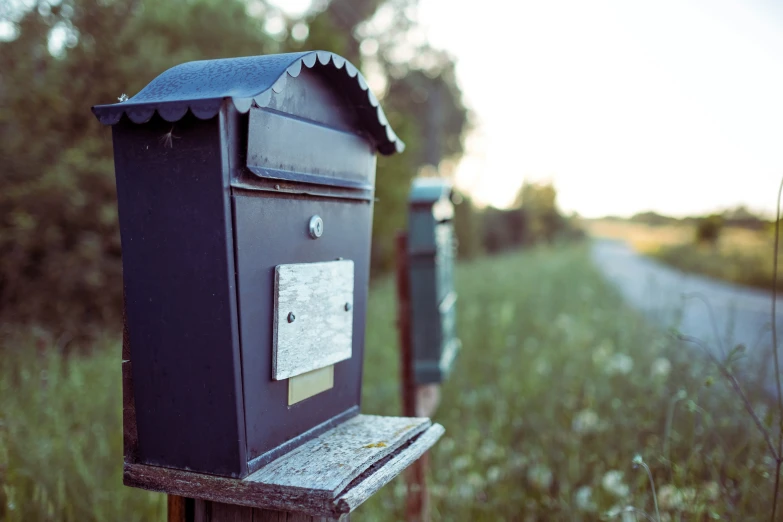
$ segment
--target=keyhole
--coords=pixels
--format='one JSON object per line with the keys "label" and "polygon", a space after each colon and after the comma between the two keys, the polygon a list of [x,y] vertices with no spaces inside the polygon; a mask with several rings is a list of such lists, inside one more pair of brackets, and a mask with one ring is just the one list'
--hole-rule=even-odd
{"label": "keyhole", "polygon": [[322,236],[324,226],[323,221],[321,217],[317,215],[313,215],[310,220],[309,225],[309,231],[311,238],[316,239]]}

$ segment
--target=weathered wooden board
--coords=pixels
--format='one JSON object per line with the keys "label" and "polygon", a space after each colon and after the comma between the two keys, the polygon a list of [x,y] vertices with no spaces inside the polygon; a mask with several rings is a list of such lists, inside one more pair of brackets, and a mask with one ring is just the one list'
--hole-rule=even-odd
{"label": "weathered wooden board", "polygon": [[275,284],[273,350],[273,379],[281,380],[333,364],[350,358],[352,354],[354,263],[348,259],[328,262],[277,265],[275,273]]}
{"label": "weathered wooden board", "polygon": [[130,463],[125,464],[124,483],[130,486],[216,502],[336,518],[351,511],[417,459],[433,445],[444,432],[442,426],[433,424],[425,418],[385,417],[359,415],[274,461],[244,479],[235,479]]}
{"label": "weathered wooden board", "polygon": [[434,424],[408,445],[391,456],[388,461],[375,465],[359,478],[355,483],[350,485],[336,500],[337,512],[350,513],[380,489],[426,453],[428,449],[432,447],[445,432],[444,428],[439,424]]}
{"label": "weathered wooden board", "polygon": [[346,487],[349,483],[371,465],[392,452],[412,437],[429,427],[430,419],[360,415],[341,424],[314,440],[301,446],[249,476],[246,480],[283,487],[301,487],[304,483],[311,489],[325,492],[333,497]]}

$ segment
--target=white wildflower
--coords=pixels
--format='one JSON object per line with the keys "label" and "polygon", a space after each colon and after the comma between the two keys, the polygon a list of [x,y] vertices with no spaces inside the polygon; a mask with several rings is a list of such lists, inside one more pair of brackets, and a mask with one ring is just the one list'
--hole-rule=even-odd
{"label": "white wildflower", "polygon": [[452,438],[444,437],[439,444],[438,448],[440,452],[445,453],[449,453],[455,449],[456,444]]}
{"label": "white wildflower", "polygon": [[512,455],[508,462],[509,468],[513,470],[519,470],[524,468],[528,465],[529,461],[528,457],[522,454],[516,454]]}
{"label": "white wildflower", "polygon": [[624,473],[616,470],[612,470],[607,472],[602,479],[602,487],[608,492],[618,497],[625,497],[629,495],[630,489],[628,485],[623,482]]}
{"label": "white wildflower", "polygon": [[596,412],[590,409],[584,409],[577,413],[572,420],[572,430],[577,433],[590,433],[598,430],[599,423],[599,418]]}
{"label": "white wildflower", "polygon": [[461,499],[464,501],[472,502],[475,494],[475,490],[469,483],[465,482],[461,482],[456,488],[455,493],[456,491],[456,498]]}
{"label": "white wildflower", "polygon": [[657,377],[664,378],[668,376],[670,372],[672,367],[670,362],[666,357],[661,357],[656,359],[653,363],[651,367],[651,374],[653,378]]}
{"label": "white wildflower", "polygon": [[505,451],[497,444],[492,440],[488,440],[482,444],[477,453],[480,460],[484,461],[502,457]]}
{"label": "white wildflower", "polygon": [[120,96],[117,98],[120,103],[127,101],[129,99],[127,95],[124,93],[122,93],[121,96]]}
{"label": "white wildflower", "polygon": [[594,363],[599,366],[602,366],[607,359],[611,356],[614,350],[614,345],[611,340],[605,339],[593,350],[592,358]]}
{"label": "white wildflower", "polygon": [[762,403],[758,403],[754,408],[757,417],[764,422],[769,412],[769,410],[766,404]]}
{"label": "white wildflower", "polygon": [[610,375],[619,374],[627,374],[631,372],[633,368],[633,360],[629,355],[618,353],[609,358],[605,365],[605,372]]}
{"label": "white wildflower", "polygon": [[551,470],[546,466],[542,464],[537,464],[529,469],[527,473],[527,479],[538,489],[542,491],[550,490],[553,480],[553,476]]}
{"label": "white wildflower", "polygon": [[596,506],[592,499],[592,494],[593,492],[591,486],[581,486],[576,492],[574,498],[575,504],[577,508],[583,511],[592,511],[596,509]]}
{"label": "white wildflower", "polygon": [[448,491],[446,487],[440,484],[433,484],[428,486],[429,494],[436,498],[443,498],[447,496]]}
{"label": "white wildflower", "polygon": [[686,510],[691,506],[693,506],[696,499],[696,490],[693,488],[678,488],[670,484],[667,484],[662,486],[658,492],[658,502],[661,509]]}
{"label": "white wildflower", "polygon": [[702,489],[702,495],[705,500],[713,502],[718,500],[720,496],[720,487],[718,483],[713,481],[703,484]]}
{"label": "white wildflower", "polygon": [[637,522],[635,510],[632,506],[627,506],[623,507],[619,506],[614,506],[604,514],[607,519],[612,519],[622,515],[620,519],[623,522]]}
{"label": "white wildflower", "polygon": [[452,464],[452,469],[455,471],[459,471],[468,468],[470,465],[472,460],[469,455],[462,455],[456,458],[455,458]]}
{"label": "white wildflower", "polygon": [[486,483],[483,477],[479,473],[473,472],[468,475],[466,482],[470,485],[472,489],[477,490],[483,489]]}
{"label": "white wildflower", "polygon": [[493,466],[488,469],[487,474],[487,483],[494,483],[498,481],[502,476],[502,470],[497,466]]}

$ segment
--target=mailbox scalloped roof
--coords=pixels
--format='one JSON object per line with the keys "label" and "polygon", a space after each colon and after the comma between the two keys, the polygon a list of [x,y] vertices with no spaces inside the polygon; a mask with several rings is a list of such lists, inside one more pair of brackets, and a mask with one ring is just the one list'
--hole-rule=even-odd
{"label": "mailbox scalloped roof", "polygon": [[412,179],[409,201],[412,203],[433,203],[441,199],[450,197],[452,190],[452,183],[444,178],[428,177],[420,177]]}
{"label": "mailbox scalloped roof", "polygon": [[378,101],[360,72],[345,58],[327,51],[303,52],[187,62],[166,70],[130,99],[116,104],[94,106],[92,110],[102,124],[115,125],[125,113],[131,121],[139,124],[150,120],[156,111],[165,121],[174,122],[180,120],[189,110],[199,119],[210,119],[218,113],[224,99],[230,98],[237,110],[245,114],[251,106],[264,107],[269,103],[273,92],[282,93],[289,78],[298,77],[303,67],[312,68],[319,64],[345,73],[344,92],[352,99],[359,114],[362,127],[376,141],[378,153],[389,154],[403,151],[405,146],[392,129]]}

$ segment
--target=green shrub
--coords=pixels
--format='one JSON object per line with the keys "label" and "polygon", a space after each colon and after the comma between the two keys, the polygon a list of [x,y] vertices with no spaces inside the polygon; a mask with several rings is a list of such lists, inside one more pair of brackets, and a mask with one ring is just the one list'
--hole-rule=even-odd
{"label": "green shrub", "polygon": [[696,226],[695,239],[698,244],[716,245],[720,236],[724,223],[723,216],[716,214],[714,214],[707,217],[699,219]]}

